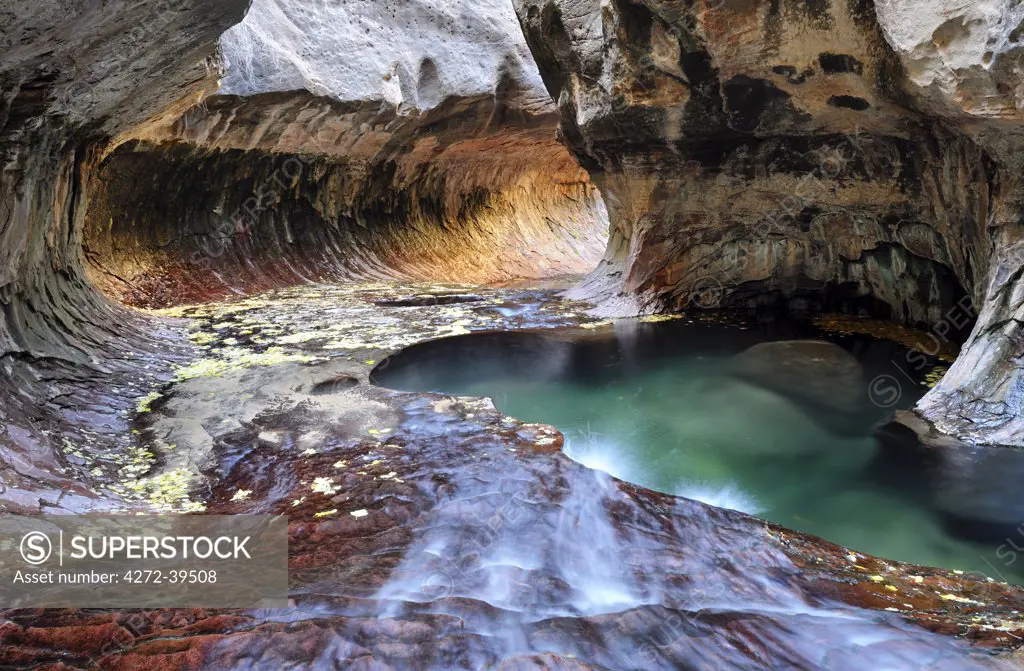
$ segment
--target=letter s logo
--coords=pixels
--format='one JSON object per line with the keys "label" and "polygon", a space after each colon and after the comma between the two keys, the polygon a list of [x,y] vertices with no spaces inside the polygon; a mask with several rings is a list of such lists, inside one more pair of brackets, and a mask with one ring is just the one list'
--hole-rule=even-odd
{"label": "letter s logo", "polygon": [[24,560],[31,565],[38,565],[43,563],[48,560],[52,552],[52,545],[50,540],[47,535],[37,531],[33,531],[25,535],[22,539],[19,549]]}

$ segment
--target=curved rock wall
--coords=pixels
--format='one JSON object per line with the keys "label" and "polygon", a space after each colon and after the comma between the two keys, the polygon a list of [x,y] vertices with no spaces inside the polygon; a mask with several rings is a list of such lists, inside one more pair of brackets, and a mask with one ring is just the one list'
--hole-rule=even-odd
{"label": "curved rock wall", "polygon": [[1024,380],[1020,363],[1024,352],[1024,286],[1021,282],[1024,259],[1020,176],[1024,167],[1024,85],[1020,75],[1024,59],[1024,8],[1009,0],[991,0],[963,5],[946,0],[918,3],[913,19],[902,3],[879,1],[878,18],[887,40],[898,54],[907,75],[902,85],[916,109],[942,116],[992,156],[1004,187],[990,207],[986,233],[976,243],[987,261],[974,290],[979,321],[954,366],[940,384],[919,406],[919,411],[941,431],[973,443],[1024,446]]}
{"label": "curved rock wall", "polygon": [[190,98],[179,112],[217,85],[218,63],[213,58],[219,33],[243,17],[248,1],[207,2],[203,0],[116,7],[97,1],[72,3],[45,0],[33,3],[1,4],[3,59],[0,65],[0,154],[3,158],[3,178],[0,184],[0,286],[0,354],[17,353],[66,357],[87,356],[91,338],[106,344],[120,335],[107,333],[109,318],[103,301],[91,292],[83,278],[80,251],[82,224],[88,199],[84,185],[101,152],[99,143],[136,126]]}
{"label": "curved rock wall", "polygon": [[149,125],[133,135],[141,141],[108,156],[94,186],[85,242],[93,280],[111,294],[134,305],[157,306],[310,281],[365,277],[482,282],[588,273],[599,261],[607,239],[606,212],[594,185],[557,138],[557,118],[509,4],[495,0],[483,3],[359,2],[335,5],[307,0],[257,0],[244,21],[221,37],[227,70],[221,91],[171,123]]}
{"label": "curved rock wall", "polygon": [[507,113],[495,97],[455,98],[428,112],[400,116],[392,106],[379,103],[339,103],[295,92],[242,98],[219,96],[171,130],[175,142],[127,144],[107,159],[100,170],[88,216],[85,245],[94,282],[128,303],[153,307],[306,282],[364,278],[387,278],[478,283],[589,272],[599,262],[608,233],[601,199],[585,173],[555,137],[554,114]]}
{"label": "curved rock wall", "polygon": [[920,408],[946,431],[980,442],[1024,444],[1016,423],[1020,412],[1019,351],[1016,247],[1021,209],[1018,89],[1010,85],[1018,58],[1019,11],[1000,1],[976,3],[967,8],[939,2],[869,3],[852,0],[824,2],[738,0],[686,3],[662,0],[516,0],[517,12],[546,84],[559,107],[563,137],[600,188],[608,206],[612,239],[602,265],[580,292],[603,302],[607,311],[776,303],[865,312],[914,324],[955,339],[973,320],[957,313],[977,309],[980,320],[960,362]]}
{"label": "curved rock wall", "polygon": [[[246,101],[224,97],[191,107],[216,70],[209,57],[217,33],[242,15],[246,2],[193,0],[178,4],[37,1],[23,8],[0,0],[3,182],[0,186],[0,489],[3,511],[89,511],[115,504],[87,486],[137,468],[125,419],[134,399],[156,386],[174,336],[101,297],[85,279],[80,248],[85,241],[99,282],[119,295],[182,298],[185,273],[230,273],[238,279],[198,284],[196,295],[231,287],[247,291],[281,259],[301,262],[280,272],[284,283],[330,259],[332,273],[353,272],[349,251],[373,249],[373,272],[390,263],[418,272],[463,268],[501,226],[525,247],[562,241],[558,263],[575,263],[582,247],[569,239],[601,216],[595,190],[552,139],[553,122],[512,77],[479,96],[440,100],[446,67],[423,67],[414,96],[367,107],[315,92],[266,91],[259,114]],[[399,418],[383,459],[362,424],[329,418],[299,400],[293,421],[270,384],[277,409],[242,428],[225,445],[257,446],[265,429],[314,438],[312,450],[274,449],[222,464],[224,476],[208,494],[210,513],[283,512],[292,516],[291,557],[303,571],[289,622],[273,622],[257,611],[4,611],[3,659],[10,665],[151,666],[309,665],[313,658],[362,665],[622,667],[641,657],[649,665],[751,665],[769,660],[809,668],[899,656],[997,668],[1015,664],[909,628],[908,623],[1002,647],[1016,645],[1021,596],[1006,585],[868,558],[746,517],[609,480],[553,452],[549,431],[501,417],[488,402],[368,390],[358,401]],[[623,271],[672,231],[644,214],[653,198],[705,197],[680,175],[701,166],[749,167],[745,179],[774,188],[791,178],[776,163],[792,159],[780,127],[746,150],[733,138],[761,127],[762,115],[745,115],[746,101],[801,124],[773,90],[746,75],[726,97],[741,102],[718,114],[707,60],[688,43],[674,69],[672,41],[651,32],[657,62],[698,91],[693,114],[732,132],[708,133],[703,144],[657,143],[661,115],[684,87],[669,76],[665,96],[637,88],[639,131],[622,133],[559,93],[560,107],[585,111],[562,128],[590,173],[613,190],[617,231],[608,264]],[[867,249],[889,250],[888,261],[859,264],[886,306],[915,285],[929,300],[957,294],[942,267],[966,290],[989,296],[975,342],[1007,335],[997,363],[1012,352],[1019,271],[1011,225],[994,237],[999,270],[981,279],[988,229],[1010,220],[1012,182],[991,144],[974,146],[958,131],[926,125],[918,136],[896,124],[873,129],[879,145],[856,170],[884,163],[890,146],[900,161],[920,160],[922,180],[951,210],[949,229],[988,210],[987,229],[966,226],[957,242],[933,221]],[[450,555],[418,552],[437,535],[440,531],[464,568],[482,558],[484,567],[439,600],[427,593],[422,559]],[[525,10],[553,39],[536,44],[595,77],[589,59],[605,46],[584,30],[579,63],[554,26],[578,21],[580,7],[567,2],[570,12]],[[344,475],[346,503],[364,514],[331,519],[322,499],[307,498],[309,479],[337,469],[339,455],[374,472]],[[884,209],[898,202],[935,202],[893,187],[895,169],[857,193]],[[483,530],[479,521],[522,497],[528,519]],[[727,567],[711,576],[738,608],[708,612],[707,567]],[[499,275],[540,249],[476,260]],[[866,103],[857,92],[833,100],[837,122]],[[815,18],[808,29],[826,30],[818,2],[784,7]],[[853,55],[833,54],[820,62],[845,74],[857,70]],[[538,571],[508,560],[510,548],[543,558]],[[174,286],[144,285],[143,271],[167,272]],[[602,125],[609,151],[604,155],[585,140]],[[629,47],[645,25],[626,21],[621,46]],[[650,3],[680,19],[693,8],[668,2]],[[849,253],[879,234],[858,228]],[[913,269],[909,280],[887,278],[883,268]],[[812,136],[817,148],[837,140],[834,129]],[[616,598],[586,591],[611,579]],[[559,91],[559,71],[547,64],[544,79]],[[779,72],[799,81],[805,70],[783,64]],[[433,246],[454,240],[455,262]],[[627,4],[613,0],[601,18],[612,18]],[[377,343],[368,351],[375,361],[392,347]],[[294,177],[288,161],[302,163],[304,179]],[[341,369],[365,376],[369,362]],[[650,171],[663,170],[670,180],[659,186]],[[680,167],[686,152],[706,160]],[[562,219],[542,224],[541,207]],[[821,275],[839,267],[814,259]],[[791,270],[814,265],[794,255]],[[292,384],[295,369],[274,372]],[[327,149],[313,142],[327,128]],[[768,152],[744,164],[744,152]],[[847,186],[833,175],[829,189]],[[291,386],[292,401],[307,395]],[[808,612],[822,621],[808,628]]]}
{"label": "curved rock wall", "polygon": [[[436,20],[430,32],[421,21],[398,26],[381,3],[347,3],[342,11],[330,3],[258,1],[250,18],[221,40],[223,32],[244,19],[249,1],[115,4],[86,0],[69,4],[44,0],[26,7],[0,2],[0,118],[3,165],[0,196],[0,439],[8,465],[0,470],[5,499],[32,511],[45,504],[82,509],[100,504],[80,485],[81,449],[115,461],[128,453],[130,410],[163,377],[179,352],[172,332],[95,291],[138,305],[161,305],[318,279],[381,276],[484,281],[585,271],[597,262],[606,232],[603,206],[585,174],[555,138],[557,121],[509,6],[495,4],[491,14],[474,11],[470,4],[422,5],[411,14]],[[393,96],[388,87],[414,65],[420,69],[413,98]],[[225,89],[253,95],[211,97],[224,71],[217,50],[219,39],[232,62]],[[301,73],[327,63],[336,68],[316,76],[326,89]],[[389,40],[364,39],[390,26]],[[378,72],[375,65],[389,49],[388,67]]]}
{"label": "curved rock wall", "polygon": [[110,3],[97,0],[0,1],[0,213],[0,454],[0,488],[3,510],[89,509],[97,498],[76,479],[70,450],[111,448],[102,458],[124,456],[125,413],[166,366],[158,357],[173,357],[174,343],[157,325],[106,300],[85,278],[81,249],[85,215],[89,203],[88,182],[112,138],[165,114],[176,116],[215,87],[219,70],[216,50],[218,35],[243,17],[248,0],[184,0],[180,2]]}

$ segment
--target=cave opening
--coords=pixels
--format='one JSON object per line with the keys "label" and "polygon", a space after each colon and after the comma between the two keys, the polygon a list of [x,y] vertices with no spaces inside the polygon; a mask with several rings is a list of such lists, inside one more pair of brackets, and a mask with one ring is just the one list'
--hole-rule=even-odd
{"label": "cave opening", "polygon": [[[937,13],[927,3],[755,1],[688,3],[546,0],[185,0],[179,3],[42,0],[0,12],[0,668],[149,668],[733,668],[862,669],[865,659],[887,667],[1014,668],[1024,636],[1024,575],[1015,563],[1024,501],[1022,351],[1021,115],[1012,94],[1017,50],[990,0]],[[250,531],[265,552],[255,564],[177,564],[178,556],[118,573],[89,565],[90,588],[21,589],[26,579],[64,570],[64,535],[80,523],[147,549],[150,532],[182,538]],[[984,41],[984,69],[971,54]]]}
{"label": "cave opening", "polygon": [[[380,279],[479,284],[585,275],[595,267],[607,244],[607,217],[599,191],[554,136],[553,124],[534,121],[535,127],[502,126],[481,130],[478,124],[492,109],[490,102],[453,110],[448,120],[407,118],[374,110],[373,119],[389,137],[369,153],[318,150],[308,139],[298,148],[307,154],[243,147],[249,132],[237,109],[230,109],[238,129],[220,129],[215,148],[191,141],[131,142],[117,148],[96,168],[83,240],[89,278],[110,296],[134,307],[162,308],[307,283]],[[217,124],[229,102],[207,100],[205,115],[190,110],[188,131],[201,134],[203,123]],[[354,143],[363,138],[366,109],[356,109],[332,120]],[[332,147],[344,146],[344,140],[334,137]],[[253,115],[273,114],[257,107]]]}

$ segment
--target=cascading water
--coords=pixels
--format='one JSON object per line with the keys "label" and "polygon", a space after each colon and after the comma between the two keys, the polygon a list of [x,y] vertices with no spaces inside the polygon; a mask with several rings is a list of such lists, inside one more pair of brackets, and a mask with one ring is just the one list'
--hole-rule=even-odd
{"label": "cascading water", "polygon": [[[0,610],[0,669],[664,669],[959,669],[1020,667],[1024,601],[1017,557],[1023,509],[1019,388],[1021,143],[1018,86],[1020,11],[1005,2],[670,2],[614,0],[192,0],[132,3],[0,0],[0,515],[165,514],[181,527],[239,515],[288,517],[276,575],[282,608],[25,607]],[[750,328],[665,321],[721,304],[869,315],[924,329],[961,359],[949,370],[906,367],[910,352],[888,343],[774,322]],[[0,538],[0,574],[18,562],[18,539]],[[888,422],[939,381],[917,411]],[[243,593],[261,582],[224,571]]]}
{"label": "cascading water", "polygon": [[[910,407],[925,392],[924,371],[899,368],[907,353],[897,345],[849,335],[838,339],[856,357],[840,347],[815,341],[783,341],[791,336],[821,337],[814,327],[782,322],[754,328],[683,323],[636,324],[625,339],[622,325],[602,336],[594,331],[557,335],[483,335],[422,345],[396,356],[374,378],[387,387],[493,397],[500,410],[527,420],[555,424],[565,435],[565,454],[588,467],[652,489],[759,516],[873,554],[910,562],[978,572],[999,580],[1024,581],[1017,571],[996,555],[996,547],[1012,530],[1012,524],[994,524],[987,540],[957,537],[957,520],[976,510],[1011,510],[1018,504],[1015,493],[972,490],[965,477],[951,482],[939,476],[951,470],[928,466],[937,456],[879,427],[896,407]],[[898,375],[906,387],[896,406],[873,403],[869,381]],[[951,486],[963,494],[952,505]],[[515,352],[530,352],[529,359],[519,360]],[[559,366],[548,364],[557,351]],[[1016,471],[1009,463],[1002,468],[1008,474]]]}

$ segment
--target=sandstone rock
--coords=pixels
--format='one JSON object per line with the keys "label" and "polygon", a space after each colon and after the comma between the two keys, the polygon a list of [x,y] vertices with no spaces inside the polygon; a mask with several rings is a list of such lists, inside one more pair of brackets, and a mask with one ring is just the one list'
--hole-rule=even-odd
{"label": "sandstone rock", "polygon": [[1020,122],[1024,117],[1021,112],[1024,96],[1020,75],[1024,60],[1024,8],[1010,0],[984,0],[967,4],[946,0],[903,2],[896,0],[879,0],[876,4],[877,18],[886,40],[898,55],[904,67],[907,90],[917,98],[918,107],[924,111],[960,119],[965,115],[982,119],[1003,118]]}
{"label": "sandstone rock", "polygon": [[737,376],[812,406],[825,407],[843,413],[853,414],[865,404],[866,385],[859,362],[849,353],[837,345],[822,341],[779,341],[756,345],[734,357],[731,362],[731,372]]}
{"label": "sandstone rock", "polygon": [[254,94],[303,90],[342,102],[379,100],[403,109],[433,109],[449,98],[491,97],[504,91],[518,99],[517,103],[542,111],[552,107],[510,4],[501,0],[411,0],[357,0],[341,3],[300,0],[255,0],[244,21],[225,33],[221,42],[228,68],[220,93],[227,95],[250,96]]}
{"label": "sandstone rock", "polygon": [[601,190],[610,215],[611,240],[603,262],[577,295],[597,299],[614,311],[720,307],[782,303],[871,314],[949,334],[951,320],[969,326],[971,308],[982,316],[960,361],[923,403],[920,412],[947,431],[976,442],[1021,445],[1020,334],[1017,320],[1022,201],[1019,177],[1024,148],[1016,79],[1020,9],[1000,0],[962,5],[929,0],[872,4],[845,0],[829,3],[727,1],[686,5],[658,1],[516,0],[517,12],[546,84],[561,113],[562,136]]}
{"label": "sandstone rock", "polygon": [[[227,478],[213,485],[208,513],[286,514],[290,518],[291,608],[270,615],[260,610],[185,609],[120,612],[80,610],[5,610],[0,644],[4,658],[22,666],[62,663],[82,667],[103,650],[104,665],[114,668],[308,667],[313,659],[351,668],[537,668],[592,669],[790,666],[813,670],[832,658],[853,669],[868,640],[872,659],[885,659],[892,669],[915,669],[923,658],[962,669],[1014,669],[1005,649],[1019,646],[1024,591],[982,578],[877,559],[737,513],[645,490],[591,471],[556,452],[509,447],[507,418],[462,407],[463,400],[366,388],[368,399],[404,415],[389,446],[363,440],[358,430],[295,406],[255,418],[251,427],[217,436],[231,447],[250,445],[262,429],[283,424],[313,440],[309,451],[264,449],[229,466]],[[311,486],[327,475],[342,490],[335,494]],[[316,518],[327,508],[359,513]],[[439,427],[435,402],[450,403]],[[976,649],[952,633],[1001,652]],[[108,642],[130,624],[132,635]]]}
{"label": "sandstone rock", "polygon": [[[310,0],[257,0],[245,20],[221,38],[227,66],[222,89],[178,118],[148,125],[130,136],[140,141],[109,156],[95,185],[85,235],[93,281],[110,294],[135,305],[159,306],[312,281],[336,281],[354,278],[392,278],[481,283],[584,274],[598,263],[607,239],[606,214],[598,190],[556,137],[557,115],[537,72],[511,6],[504,1],[326,2]],[[143,205],[156,199],[167,206],[158,210]]]}
{"label": "sandstone rock", "polygon": [[[552,96],[560,103],[563,136],[602,189],[612,220],[612,243],[594,282],[596,296],[606,301],[625,293],[665,307],[683,307],[694,301],[741,304],[772,302],[780,297],[809,296],[818,303],[880,303],[896,319],[925,324],[934,323],[974,281],[972,276],[956,281],[951,270],[966,265],[966,242],[985,227],[966,192],[980,176],[982,151],[966,139],[930,129],[927,119],[907,112],[895,102],[891,82],[896,62],[869,10],[852,4],[809,6],[794,2],[774,9],[766,3],[725,3],[706,9],[673,10],[661,5],[540,2],[517,2],[518,11]],[[941,175],[928,169],[938,159],[951,168]],[[940,207],[929,196],[948,193]],[[930,135],[933,149],[920,145]]]}
{"label": "sandstone rock", "polygon": [[97,143],[124,132],[167,110],[185,97],[193,100],[215,88],[219,65],[214,56],[218,35],[243,16],[248,0],[220,2],[192,0],[176,4],[172,12],[166,3],[136,4],[115,9],[102,2],[86,0],[69,4],[53,0],[29,4],[5,2],[0,6],[0,43],[5,57],[0,62],[0,155],[4,167],[0,188],[0,301],[10,308],[0,322],[0,354],[14,351],[67,356],[66,340],[82,338],[76,327],[97,326],[108,319],[106,308],[83,280],[80,233],[87,201],[85,185],[102,152]]}
{"label": "sandstone rock", "polygon": [[[374,100],[343,104],[300,93],[215,98],[157,138],[124,146],[105,160],[95,184],[84,230],[93,282],[131,304],[154,307],[306,282],[374,278],[480,283],[588,272],[601,256],[606,238],[605,212],[596,188],[556,138],[554,113],[505,119],[501,102],[494,98],[454,99],[428,113],[402,114],[392,106]],[[159,210],[147,206],[155,200],[164,204]]]}
{"label": "sandstone rock", "polygon": [[[584,230],[603,216],[594,187],[555,140],[554,118],[529,92],[529,74],[516,74],[516,39],[503,35],[495,48],[429,38],[344,87],[352,73],[295,46],[297,40],[346,56],[322,18],[331,15],[351,38],[361,24],[335,3],[260,3],[266,19],[225,42],[243,74],[233,91],[266,92],[193,104],[219,73],[212,51],[219,33],[242,18],[247,2],[121,3],[38,1],[27,6],[1,4],[0,122],[4,177],[0,190],[0,398],[6,510],[84,512],[118,504],[74,482],[54,444],[62,437],[88,447],[123,447],[134,389],[157,386],[174,356],[180,327],[127,312],[97,294],[84,276],[81,245],[91,241],[92,268],[109,288],[169,270],[159,262],[216,237],[256,192],[254,243],[233,241],[213,264],[183,265],[167,282],[204,270],[241,290],[308,279],[298,255],[315,267],[332,253],[349,260],[365,246],[339,246],[363,229],[392,226],[401,234],[364,273],[397,266],[469,216],[484,225],[463,230],[461,247],[525,214],[532,221],[505,249],[530,246],[546,222],[553,193]],[[761,664],[772,650],[750,643],[770,640],[783,651],[773,662],[813,668],[837,652],[856,659],[864,631],[917,661],[930,651],[958,664],[994,668],[1004,663],[908,623],[1002,647],[1019,643],[1020,590],[942,571],[927,572],[867,557],[759,521],[611,481],[550,452],[507,450],[508,425],[491,410],[440,416],[430,398],[372,389],[358,408],[411,421],[385,450],[345,395],[313,396],[315,372],[290,370],[278,383],[301,376],[296,406],[258,415],[266,397],[243,408],[252,426],[204,424],[225,447],[208,499],[210,512],[290,514],[295,608],[282,622],[256,612],[187,610],[136,612],[129,642],[112,653],[105,645],[129,625],[126,613],[24,610],[3,612],[0,655],[13,666],[201,667],[342,665],[355,668],[529,665],[605,667]],[[850,283],[910,321],[928,319],[956,293],[939,267],[948,267],[970,294],[987,259],[992,202],[1008,202],[1011,179],[961,133],[910,119],[882,85],[896,60],[878,37],[869,7],[730,1],[674,44],[672,27],[696,18],[673,2],[519,2],[547,87],[556,92],[571,147],[613,199],[616,233],[608,266],[631,294],[661,297],[663,263],[718,241],[717,221],[700,221],[706,206],[735,205],[729,256],[756,261],[744,278],[785,294],[828,281]],[[798,184],[807,151],[825,151],[862,118],[872,137],[850,171],[826,181],[821,211],[799,210],[811,229],[856,229],[828,255],[791,225],[770,244],[743,237],[772,198],[744,192],[752,185],[775,199]],[[424,599],[425,571],[453,553],[464,582]],[[346,509],[366,515],[316,517],[339,502],[308,486],[326,473],[344,480]],[[285,181],[278,172],[294,154],[315,155],[310,186]],[[384,35],[387,4],[346,2],[365,12],[370,36]],[[262,431],[281,431],[304,449],[251,450]],[[678,214],[700,224],[677,240],[658,217]],[[135,195],[140,213],[116,221],[119,186]],[[708,585],[722,586],[729,610],[706,612]],[[275,21],[286,6],[295,26],[324,28],[312,36]],[[198,397],[182,397],[172,409],[211,420],[193,407]],[[446,249],[432,248],[436,260],[416,272],[444,268]],[[759,71],[761,53],[779,53],[770,73]],[[821,85],[803,73],[816,62],[827,77]],[[291,226],[314,212],[322,218],[302,232]],[[996,224],[1012,223],[1014,208],[999,206]],[[987,324],[1000,324],[1005,308],[996,301]],[[814,39],[830,43],[828,54],[807,51]],[[213,173],[224,175],[206,192],[197,189]],[[460,19],[472,4],[443,6]],[[179,424],[174,429],[186,440],[199,429]],[[885,574],[892,591],[863,576]],[[271,74],[271,47],[285,66]],[[384,46],[356,52],[366,62]],[[334,235],[309,233],[340,222]],[[1017,282],[1009,273],[992,295]],[[981,616],[960,604],[985,603]],[[496,199],[504,216],[487,219]],[[566,258],[579,251],[563,237]],[[677,205],[650,213],[661,199]],[[337,410],[310,413],[308,403]],[[169,302],[186,295],[171,285]],[[512,633],[521,646],[500,646]],[[527,651],[566,651],[532,658]],[[473,75],[470,56],[485,66]]]}
{"label": "sandstone rock", "polygon": [[[243,17],[248,0],[186,0],[182,2],[108,3],[97,0],[20,2],[0,1],[0,234],[0,413],[10,430],[0,437],[0,449],[17,474],[6,478],[11,510],[38,512],[44,501],[58,502],[55,508],[81,512],[110,506],[76,482],[63,454],[67,449],[123,452],[130,442],[126,417],[139,397],[166,374],[171,360],[182,353],[171,331],[107,301],[85,278],[81,244],[90,178],[111,138],[167,113],[172,119],[215,87],[220,65],[215,53],[218,35]],[[74,494],[50,496],[51,487]]]}

